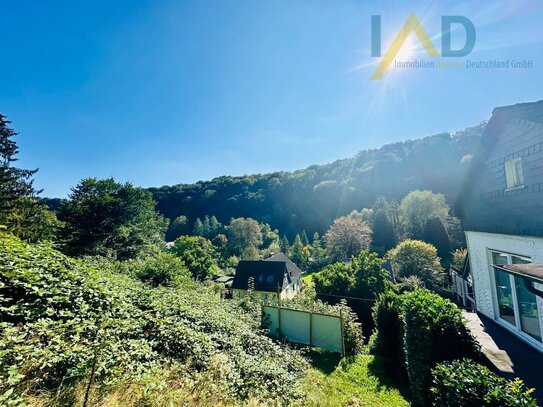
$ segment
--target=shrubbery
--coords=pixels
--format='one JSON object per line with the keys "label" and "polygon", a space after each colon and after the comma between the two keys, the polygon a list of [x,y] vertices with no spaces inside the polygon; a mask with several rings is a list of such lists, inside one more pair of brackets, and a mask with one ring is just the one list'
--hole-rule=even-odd
{"label": "shrubbery", "polygon": [[405,240],[392,249],[387,253],[387,257],[390,261],[396,278],[400,281],[411,276],[416,276],[423,282],[426,288],[437,290],[443,287],[443,276],[441,275],[443,271],[438,257],[436,248],[430,244],[419,240]]}
{"label": "shrubbery", "polygon": [[28,245],[11,236],[0,235],[0,395],[4,394],[2,402],[27,400],[39,394],[54,394],[59,387],[70,388],[72,400],[63,404],[79,404],[77,388],[88,384],[90,367],[96,362],[95,384],[104,395],[117,383],[138,383],[155,370],[172,366],[189,366],[182,381],[194,384],[220,361],[220,374],[212,380],[216,392],[233,401],[246,399],[249,394],[261,400],[273,399],[282,404],[299,396],[296,384],[306,365],[299,354],[275,343],[264,335],[253,317],[242,312],[235,302],[222,301],[206,287],[187,280],[182,287],[152,289],[126,274],[119,274],[105,267],[98,272],[81,261],[74,261],[45,245]]}
{"label": "shrubbery", "polygon": [[191,277],[191,274],[183,262],[183,261],[173,254],[166,252],[158,252],[155,256],[151,256],[141,261],[135,261],[131,264],[135,274],[138,278],[154,287],[161,285],[166,286],[184,282]]}
{"label": "shrubbery", "polygon": [[404,360],[402,344],[401,298],[400,296],[392,291],[389,291],[380,295],[373,308],[373,315],[375,326],[375,331],[370,340],[370,351],[374,354],[382,356],[402,365],[404,364]]}
{"label": "shrubbery", "polygon": [[314,275],[313,280],[316,289],[319,294],[329,294],[343,296],[351,296],[361,298],[365,300],[364,302],[356,302],[351,305],[357,305],[356,310],[363,320],[371,317],[371,309],[369,305],[378,295],[386,291],[391,285],[388,272],[382,268],[384,260],[378,257],[376,253],[363,249],[360,253],[352,257],[350,264],[339,262],[324,268],[321,272]]}
{"label": "shrubbery", "polygon": [[414,401],[420,405],[428,405],[430,400],[431,374],[431,369],[438,363],[466,357],[473,358],[479,358],[479,346],[467,327],[460,310],[451,302],[427,290],[416,290],[403,296],[403,324],[404,333],[403,337],[407,371]]}
{"label": "shrubbery", "polygon": [[527,390],[520,379],[508,381],[493,373],[489,369],[470,360],[465,359],[439,364],[432,371],[433,379],[433,386],[431,390],[434,396],[434,405],[438,406],[459,407],[481,407],[485,406],[500,407],[534,407],[538,404],[531,395],[532,390]]}

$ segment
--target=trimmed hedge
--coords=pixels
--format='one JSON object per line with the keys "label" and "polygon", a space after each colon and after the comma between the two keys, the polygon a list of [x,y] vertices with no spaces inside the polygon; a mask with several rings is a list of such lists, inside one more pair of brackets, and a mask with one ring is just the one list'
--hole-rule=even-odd
{"label": "trimmed hedge", "polygon": [[431,404],[431,395],[430,390],[432,382],[431,369],[438,363],[466,357],[474,359],[479,359],[479,345],[471,334],[466,325],[460,310],[451,302],[427,290],[416,290],[403,296],[403,325],[404,333],[403,337],[407,371],[412,392],[413,400],[416,405],[426,406]]}
{"label": "trimmed hedge", "polygon": [[493,373],[488,368],[467,359],[439,364],[431,371],[434,377],[432,391],[434,398],[434,406],[461,407],[481,407],[485,406],[498,407],[534,407],[538,405],[531,395],[534,389],[526,389],[521,379],[509,381]]}
{"label": "trimmed hedge", "polygon": [[400,365],[404,363],[404,358],[402,346],[402,329],[401,312],[402,300],[400,296],[391,290],[379,296],[373,308],[373,317],[375,325],[375,331],[370,340],[370,353],[387,358]]}

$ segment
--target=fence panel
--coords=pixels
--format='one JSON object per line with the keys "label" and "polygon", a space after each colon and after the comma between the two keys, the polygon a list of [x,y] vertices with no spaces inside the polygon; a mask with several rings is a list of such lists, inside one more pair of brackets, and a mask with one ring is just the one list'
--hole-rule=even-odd
{"label": "fence panel", "polygon": [[282,308],[279,308],[281,325],[280,330],[281,334],[290,341],[302,344],[310,345],[310,322],[311,314],[307,312]]}
{"label": "fence panel", "polygon": [[342,334],[341,319],[336,316],[317,314],[312,314],[312,334],[311,332],[312,345],[335,352],[343,353],[343,339]]}
{"label": "fence panel", "polygon": [[343,353],[344,351],[342,325],[342,321],[340,317],[333,315],[329,315],[285,308],[280,308],[272,306],[263,306],[262,311],[266,321],[266,325],[269,330],[271,335],[275,337],[283,337],[292,342],[314,346],[331,351]]}

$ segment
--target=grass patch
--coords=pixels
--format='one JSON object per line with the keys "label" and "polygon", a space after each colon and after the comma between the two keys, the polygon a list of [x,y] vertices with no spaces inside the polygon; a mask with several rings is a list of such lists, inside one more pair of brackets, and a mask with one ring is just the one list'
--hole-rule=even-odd
{"label": "grass patch", "polygon": [[384,360],[376,356],[364,354],[357,356],[353,359],[341,358],[337,355],[327,352],[313,351],[308,355],[313,366],[302,381],[302,385],[307,395],[307,399],[304,404],[308,406],[331,407],[350,406],[401,407],[410,405],[405,396],[407,391],[406,387],[400,386],[385,375],[385,367]]}

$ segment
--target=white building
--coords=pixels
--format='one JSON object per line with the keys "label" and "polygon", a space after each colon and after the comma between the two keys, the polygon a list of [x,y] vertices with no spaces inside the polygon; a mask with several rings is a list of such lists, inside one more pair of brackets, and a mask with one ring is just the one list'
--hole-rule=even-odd
{"label": "white building", "polygon": [[469,173],[456,209],[462,220],[467,240],[469,263],[475,298],[475,307],[477,311],[495,320],[498,324],[534,347],[543,352],[543,242],[543,101],[496,108],[482,136],[480,152]]}

